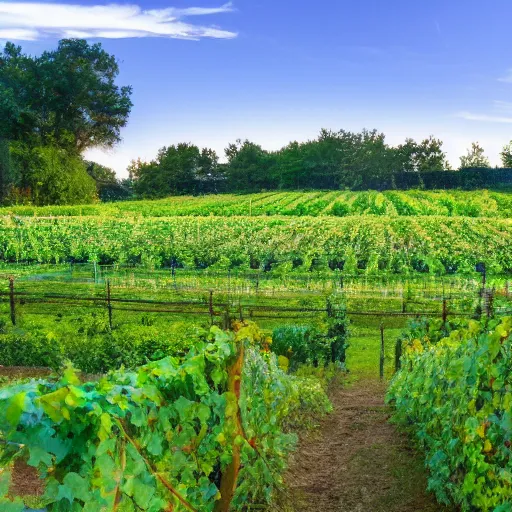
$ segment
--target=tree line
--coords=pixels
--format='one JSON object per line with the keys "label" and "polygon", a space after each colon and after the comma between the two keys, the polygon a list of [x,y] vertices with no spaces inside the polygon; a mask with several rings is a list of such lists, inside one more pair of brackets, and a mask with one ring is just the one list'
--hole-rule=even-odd
{"label": "tree line", "polygon": [[[364,130],[358,133],[344,130],[336,131],[322,129],[317,138],[306,142],[292,142],[278,151],[268,151],[248,140],[239,140],[225,148],[225,162],[220,164],[217,152],[207,148],[201,149],[192,143],[183,143],[161,148],[155,158],[149,162],[133,160],[128,170],[135,195],[142,197],[162,197],[175,194],[192,194],[226,192],[245,192],[280,189],[332,189],[349,188],[355,190],[370,188],[409,188],[431,184],[436,188],[459,186],[475,187],[493,182],[479,176],[477,180],[474,173],[454,174],[442,149],[443,141],[431,136],[419,142],[409,139],[397,146],[387,144],[383,132]],[[473,143],[467,154],[461,157],[459,171],[491,168],[483,149],[478,143]],[[512,143],[506,146],[501,154],[503,167],[512,168]],[[512,170],[504,176],[512,182]]]}
{"label": "tree line", "polygon": [[[322,130],[316,139],[305,142],[292,142],[277,151],[269,151],[254,142],[238,140],[228,145],[222,162],[214,150],[186,142],[161,148],[155,158],[148,162],[133,160],[128,169],[129,179],[120,181],[112,169],[84,159],[84,151],[96,147],[114,147],[121,139],[121,129],[126,126],[132,107],[131,86],[118,86],[119,65],[114,56],[107,53],[99,43],[93,45],[82,39],[66,39],[59,42],[57,48],[34,57],[24,54],[21,47],[8,42],[0,54],[0,194],[2,203],[61,204],[86,203],[97,199],[112,200],[134,197],[161,197],[174,194],[195,194],[225,192],[245,192],[276,189],[407,188],[429,183],[431,187],[465,186],[469,183],[486,184],[486,176],[480,174],[479,180],[454,177],[446,158],[441,140],[431,136],[419,142],[409,139],[395,147],[387,143],[384,134],[373,129],[359,132]],[[472,168],[490,169],[489,163],[480,144],[474,143],[466,155],[461,157],[460,170]],[[503,148],[502,156],[503,167],[512,168],[512,143]],[[512,178],[512,172],[498,175],[500,180]]]}

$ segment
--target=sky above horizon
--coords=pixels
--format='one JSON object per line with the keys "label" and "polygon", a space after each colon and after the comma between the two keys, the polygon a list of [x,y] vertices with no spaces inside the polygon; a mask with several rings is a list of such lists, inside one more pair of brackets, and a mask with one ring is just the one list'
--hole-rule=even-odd
{"label": "sky above horizon", "polygon": [[476,0],[432,0],[428,2],[365,0],[359,2],[324,0],[236,0],[228,4],[212,0],[143,0],[104,2],[98,0],[25,2],[0,0],[0,43],[9,40],[20,44],[27,53],[37,54],[54,46],[63,37],[80,37],[99,42],[120,60],[119,85],[133,85],[133,107],[128,126],[122,130],[123,142],[112,151],[92,150],[86,156],[115,169],[122,178],[131,159],[151,160],[160,147],[186,141],[212,148],[222,157],[228,143],[247,138],[273,151],[293,140],[304,141],[317,137],[320,128],[358,130],[375,128],[385,133],[389,144],[402,143],[407,136],[419,140],[432,134],[444,141],[444,148],[454,168],[473,141],[480,141],[493,165],[498,165],[501,148],[512,139],[512,57],[509,51],[509,20],[512,14],[512,3],[502,0],[483,2]]}

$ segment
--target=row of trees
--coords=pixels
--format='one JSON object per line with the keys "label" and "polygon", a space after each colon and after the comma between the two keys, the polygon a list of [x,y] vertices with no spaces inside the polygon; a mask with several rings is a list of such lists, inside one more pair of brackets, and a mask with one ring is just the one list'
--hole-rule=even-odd
{"label": "row of trees", "polygon": [[85,150],[95,147],[113,147],[120,139],[120,129],[126,125],[131,108],[131,87],[116,85],[119,68],[115,58],[103,50],[100,44],[89,45],[85,40],[70,39],[60,41],[57,48],[35,57],[24,54],[20,47],[8,42],[0,55],[0,188],[3,201],[42,204],[89,202],[97,196],[98,190],[122,189],[113,172],[83,159],[82,155]]}
{"label": "row of trees", "polygon": [[[253,142],[240,140],[228,146],[224,152],[228,163],[219,163],[218,155],[212,150],[207,148],[201,149],[192,144],[184,143],[162,148],[155,159],[149,162],[133,161],[128,170],[136,194],[144,197],[161,197],[174,194],[215,192],[224,191],[246,191],[303,188],[330,189],[345,188],[359,189],[381,183],[391,184],[397,175],[405,173],[425,173],[450,170],[450,166],[442,149],[442,141],[432,136],[420,142],[409,139],[397,146],[391,146],[386,143],[384,134],[375,130],[356,133],[343,130],[339,131],[322,130],[316,139],[303,143],[293,142],[278,151],[269,152]],[[490,164],[479,144],[474,142],[467,154],[461,158],[460,169],[475,168],[489,168]],[[502,158],[505,167],[512,167],[512,144],[503,149]]]}
{"label": "row of trees", "polygon": [[[185,143],[162,148],[151,162],[133,161],[129,168],[130,179],[120,183],[113,171],[93,162],[86,162],[82,156],[85,150],[95,147],[113,147],[120,139],[120,131],[127,123],[132,106],[131,87],[115,84],[120,70],[115,58],[104,51],[100,44],[91,45],[84,40],[68,39],[60,41],[57,48],[35,57],[24,54],[20,47],[7,43],[0,55],[0,194],[3,202],[29,202],[35,204],[68,204],[93,201],[97,196],[107,200],[129,197],[133,194],[144,197],[157,197],[173,194],[305,188],[337,189],[346,187],[354,189],[393,185],[400,176],[449,170],[449,165],[440,140],[432,136],[420,142],[409,139],[397,146],[387,144],[383,132],[364,130],[360,132],[322,130],[316,139],[302,143],[293,142],[278,151],[267,151],[253,142],[239,140],[225,148],[226,163],[221,163],[215,151]],[[476,142],[461,160],[461,169],[489,167],[489,162],[480,146]],[[512,167],[512,143],[503,149],[502,158],[504,167]]]}

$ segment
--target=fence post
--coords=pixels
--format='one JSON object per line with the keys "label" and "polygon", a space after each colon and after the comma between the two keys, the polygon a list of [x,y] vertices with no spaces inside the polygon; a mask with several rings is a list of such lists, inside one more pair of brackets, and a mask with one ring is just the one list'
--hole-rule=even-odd
{"label": "fence post", "polygon": [[228,269],[228,285],[227,300],[228,304],[230,304],[231,294],[231,269]]}
{"label": "fence post", "polygon": [[244,321],[243,308],[241,304],[241,300],[240,296],[238,300],[238,304],[239,318],[242,323]]}
{"label": "fence post", "polygon": [[209,312],[211,320],[211,325],[213,325],[214,321],[213,299],[213,290],[210,290],[209,295]]}
{"label": "fence post", "polygon": [[402,343],[401,339],[397,339],[397,341],[395,345],[395,373],[399,371],[401,367],[402,344]]}
{"label": "fence post", "polygon": [[402,313],[406,313],[407,311],[407,303],[405,298],[403,296],[402,299]]}
{"label": "fence post", "polygon": [[383,380],[384,376],[384,369],[385,353],[384,332],[384,326],[382,322],[380,325],[381,340],[380,355],[380,379]]}
{"label": "fence post", "polygon": [[442,317],[443,325],[445,325],[447,321],[448,315],[447,300],[445,299],[443,299],[443,304]]}
{"label": "fence post", "polygon": [[97,278],[97,262],[95,261],[93,262],[94,272],[94,282],[96,285],[98,281]]}
{"label": "fence post", "polygon": [[14,277],[12,276],[10,277],[9,278],[9,283],[10,309],[10,313],[11,321],[13,325],[16,325],[15,305],[14,286]]}
{"label": "fence post", "polygon": [[226,307],[226,309],[223,316],[223,329],[225,330],[229,330],[231,326],[231,321],[229,307]]}
{"label": "fence post", "polygon": [[112,319],[112,313],[111,294],[110,279],[107,279],[107,304],[109,320],[109,326],[112,331],[113,326]]}
{"label": "fence post", "polygon": [[494,314],[494,289],[495,288],[486,290],[485,299],[485,303],[487,319],[493,318]]}

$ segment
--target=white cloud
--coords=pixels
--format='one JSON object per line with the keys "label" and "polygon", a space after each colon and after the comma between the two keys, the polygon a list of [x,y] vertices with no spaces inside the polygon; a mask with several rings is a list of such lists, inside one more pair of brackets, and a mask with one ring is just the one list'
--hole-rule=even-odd
{"label": "white cloud", "polygon": [[512,123],[512,117],[496,116],[492,115],[480,114],[473,114],[469,112],[460,112],[455,116],[464,119],[474,121],[478,121],[496,123]]}
{"label": "white cloud", "polygon": [[34,40],[46,37],[111,38],[162,37],[197,40],[205,37],[227,39],[236,37],[236,33],[212,27],[193,24],[183,21],[185,17],[210,15],[231,12],[233,8],[231,3],[215,8],[190,8],[182,9],[172,8],[145,10],[136,5],[123,5],[119,4],[87,6],[56,3],[42,3],[4,2],[0,1],[0,39],[21,40]]}

